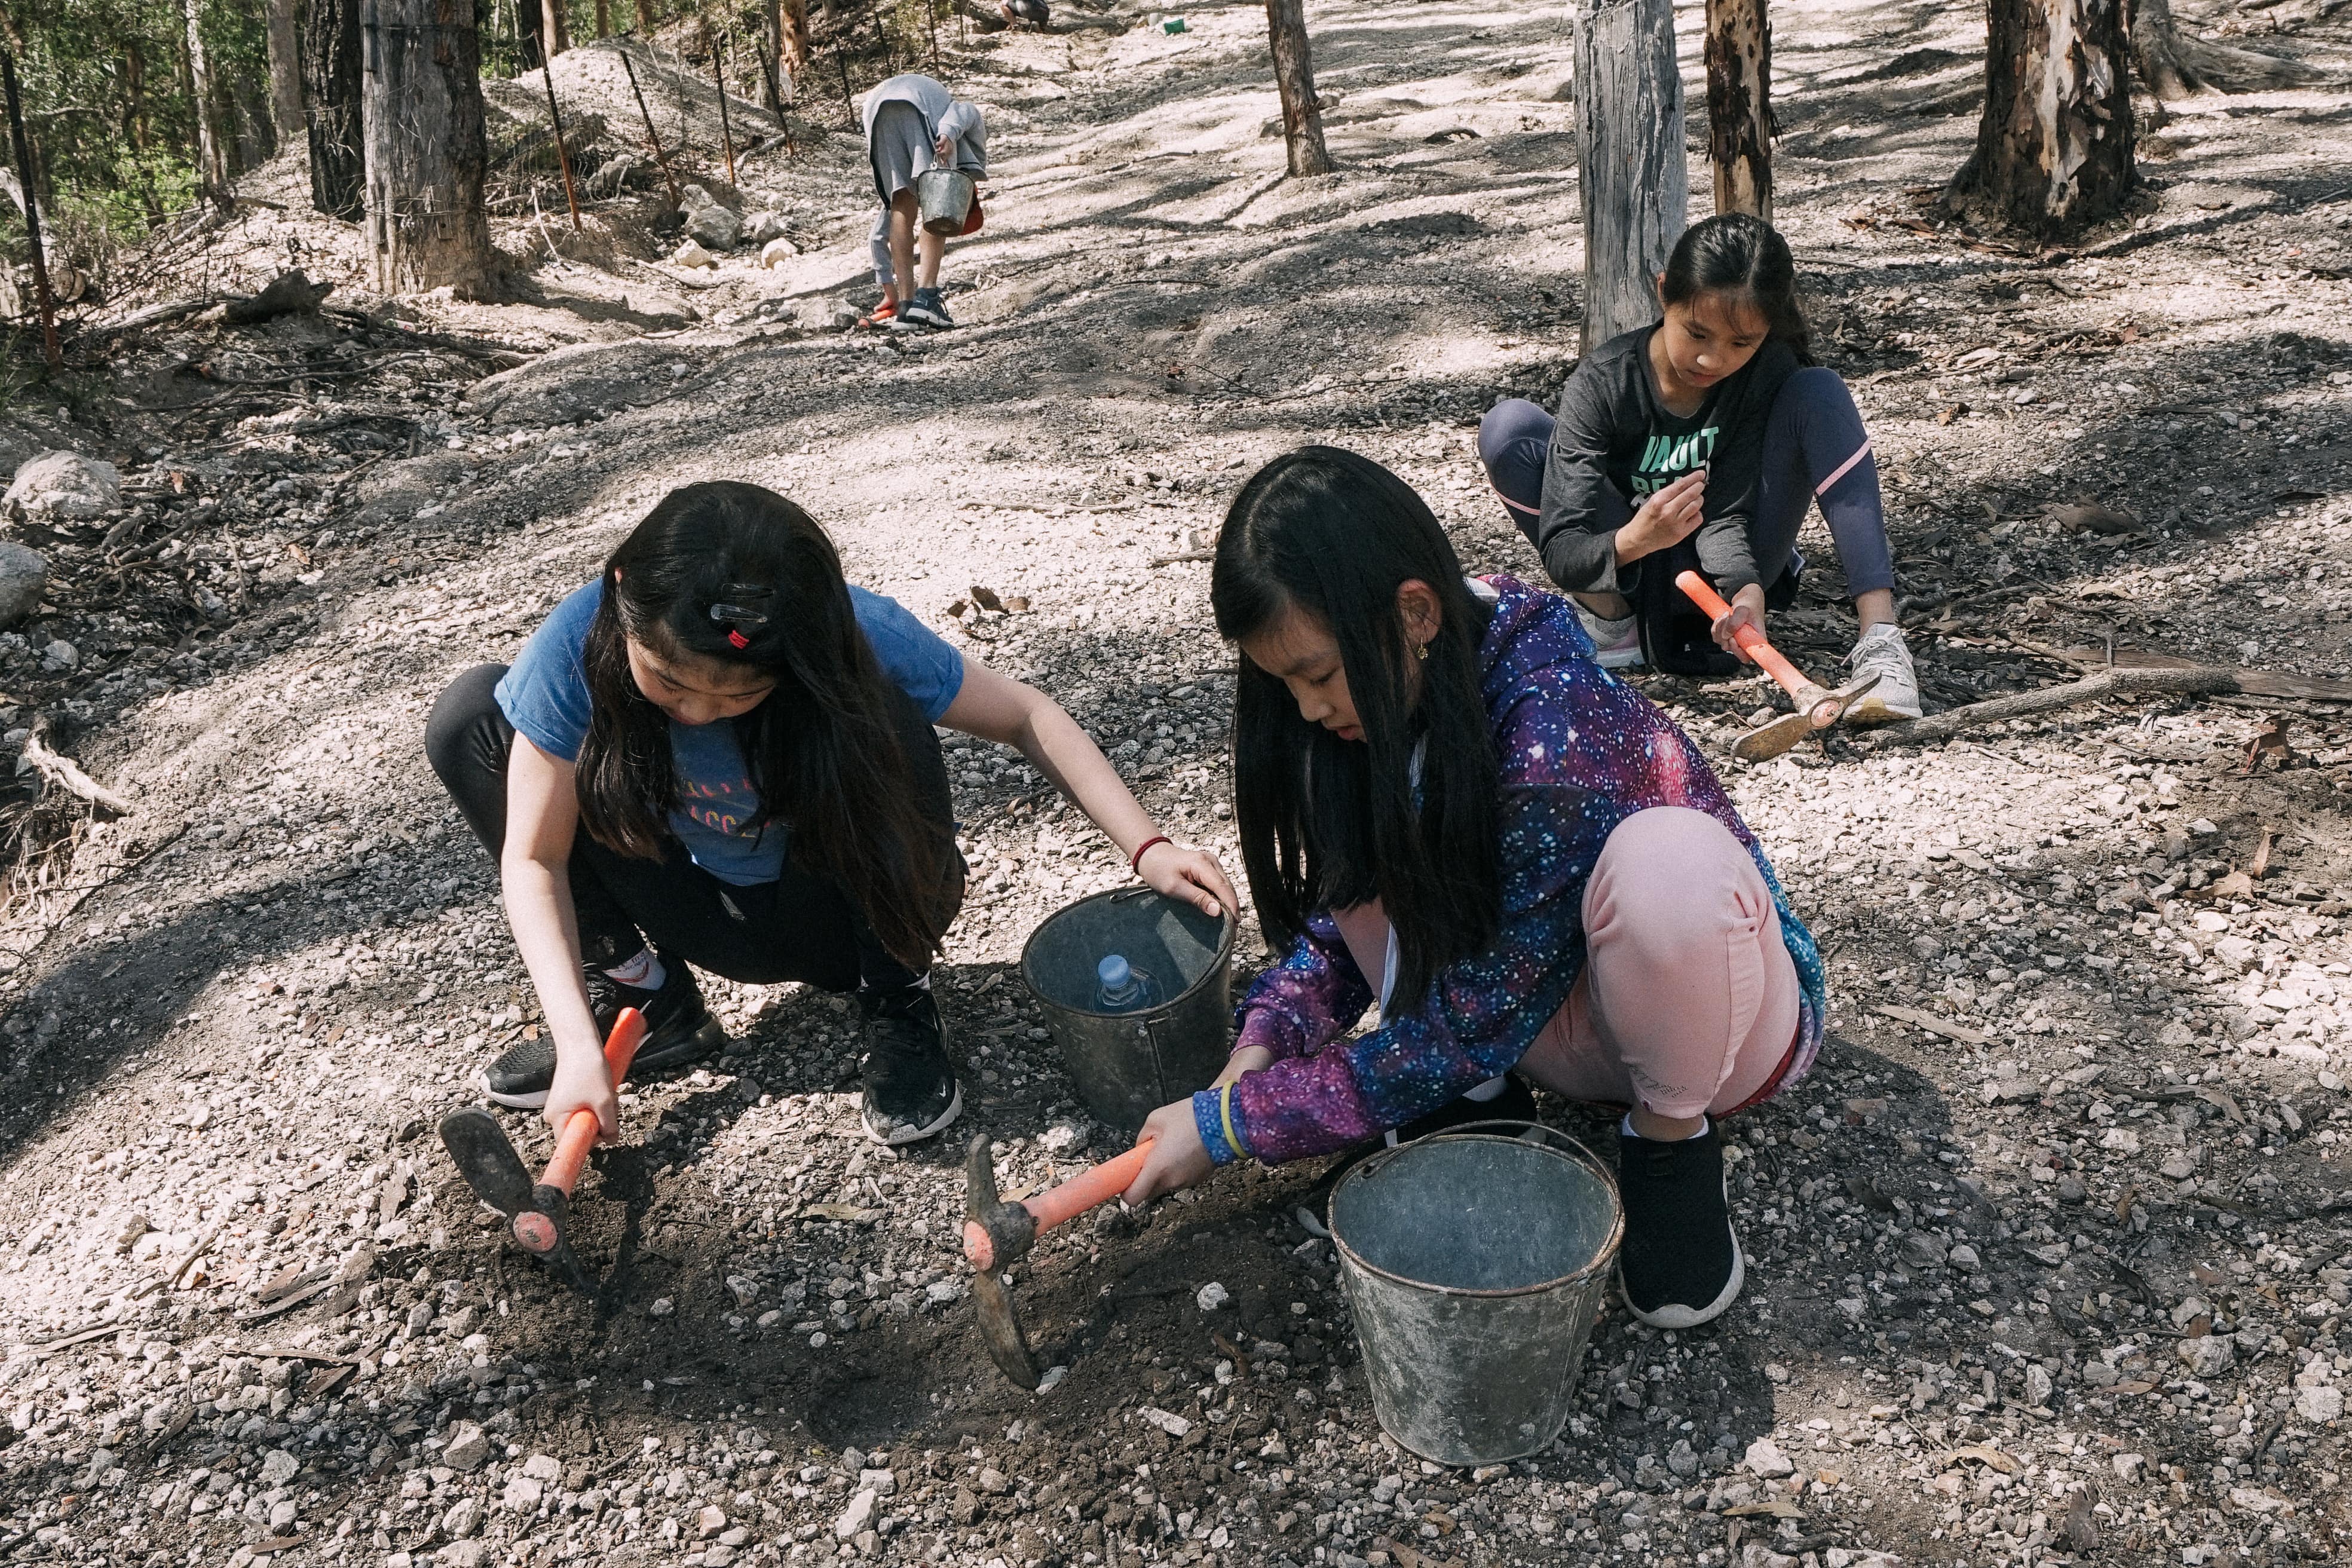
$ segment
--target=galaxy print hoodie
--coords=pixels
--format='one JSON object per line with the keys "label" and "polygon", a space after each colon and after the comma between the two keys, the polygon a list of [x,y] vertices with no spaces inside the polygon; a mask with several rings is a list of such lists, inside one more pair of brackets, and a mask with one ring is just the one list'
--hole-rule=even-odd
{"label": "galaxy print hoodie", "polygon": [[[1765,856],[1693,742],[1643,695],[1593,662],[1593,647],[1568,601],[1500,575],[1483,580],[1497,598],[1481,648],[1482,688],[1501,767],[1502,925],[1491,947],[1443,969],[1418,1008],[1394,1010],[1373,1033],[1335,1045],[1375,1001],[1375,983],[1362,974],[1328,912],[1317,912],[1282,961],[1255,980],[1236,1010],[1237,1047],[1260,1046],[1276,1060],[1234,1085],[1229,1110],[1240,1151],[1271,1164],[1333,1151],[1423,1116],[1514,1066],[1568,998],[1587,960],[1582,894],[1605,840],[1620,821],[1646,807],[1685,806],[1711,814],[1748,847],[1771,892],[1802,994],[1796,1052],[1781,1088],[1804,1076],[1820,1050],[1825,1015],[1824,972],[1815,941],[1794,915]],[[1231,1162],[1218,1092],[1202,1091],[1193,1105],[1213,1158]]]}

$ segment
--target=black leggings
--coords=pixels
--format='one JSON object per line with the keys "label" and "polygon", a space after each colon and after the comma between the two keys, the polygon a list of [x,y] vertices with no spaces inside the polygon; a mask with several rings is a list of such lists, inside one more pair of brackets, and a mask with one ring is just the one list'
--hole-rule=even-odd
{"label": "black leggings", "polygon": [[[855,904],[837,885],[803,870],[788,856],[780,881],[747,886],[730,885],[696,864],[675,837],[665,840],[660,859],[625,858],[597,843],[584,830],[576,833],[567,869],[584,961],[601,967],[623,963],[649,942],[666,959],[681,960],[740,983],[768,984],[795,980],[834,992],[909,984],[920,974],[882,949]],[[501,854],[506,825],[508,762],[515,732],[493,696],[507,667],[482,664],[457,677],[436,702],[425,732],[427,758],[462,815],[496,862]],[[936,734],[912,700],[898,695],[898,730],[924,817],[952,835],[950,784]]]}

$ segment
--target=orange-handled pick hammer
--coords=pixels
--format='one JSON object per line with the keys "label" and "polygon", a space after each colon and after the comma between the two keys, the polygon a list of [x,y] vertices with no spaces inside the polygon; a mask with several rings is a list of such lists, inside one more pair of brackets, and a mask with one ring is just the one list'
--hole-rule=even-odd
{"label": "orange-handled pick hammer", "polygon": [[1148,1141],[1053,1188],[1024,1200],[1006,1203],[997,1197],[989,1139],[983,1134],[973,1137],[967,1154],[967,1221],[963,1232],[964,1252],[976,1269],[972,1289],[984,1345],[1000,1370],[1017,1385],[1034,1390],[1041,1380],[1002,1274],[1031,1249],[1038,1235],[1124,1193],[1139,1174],[1151,1144]]}
{"label": "orange-handled pick hammer", "polygon": [[[517,1213],[512,1221],[515,1237],[526,1249],[545,1258],[563,1247],[570,1196],[599,1133],[599,1120],[593,1111],[584,1108],[575,1110],[560,1131],[553,1154],[533,1191],[530,1206]],[[625,1078],[647,1029],[643,1015],[635,1008],[625,1008],[616,1018],[603,1052],[616,1087]]]}
{"label": "orange-handled pick hammer", "polygon": [[[1743,625],[1736,629],[1733,640],[1790,694],[1796,710],[1741,736],[1733,747],[1734,754],[1745,761],[1762,761],[1784,752],[1812,733],[1836,723],[1853,702],[1877,684],[1878,675],[1871,673],[1835,689],[1824,689],[1808,679],[1770,644],[1759,628]],[[1675,585],[1714,621],[1731,615],[1731,606],[1696,572],[1684,571],[1675,577]]]}

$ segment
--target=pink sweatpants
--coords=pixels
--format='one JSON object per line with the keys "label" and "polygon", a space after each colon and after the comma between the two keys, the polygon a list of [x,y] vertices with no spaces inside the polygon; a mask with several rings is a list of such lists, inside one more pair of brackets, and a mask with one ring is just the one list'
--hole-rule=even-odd
{"label": "pink sweatpants", "polygon": [[[1662,1117],[1684,1118],[1739,1109],[1769,1085],[1795,1044],[1801,990],[1766,883],[1747,849],[1717,820],[1696,809],[1658,806],[1633,814],[1611,832],[1582,896],[1590,958],[1563,1007],[1552,1017],[1517,1067],[1534,1083],[1570,1099],[1612,1104],[1640,1103]],[[1378,900],[1333,914],[1360,970],[1385,994],[1391,931]]]}

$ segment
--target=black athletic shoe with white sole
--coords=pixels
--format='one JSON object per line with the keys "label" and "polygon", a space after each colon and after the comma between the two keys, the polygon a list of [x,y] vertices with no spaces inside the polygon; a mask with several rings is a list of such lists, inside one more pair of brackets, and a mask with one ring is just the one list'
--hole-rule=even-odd
{"label": "black athletic shoe with white sole", "polygon": [[1701,1136],[1661,1142],[1621,1131],[1619,1183],[1626,1223],[1620,1258],[1621,1287],[1634,1317],[1655,1329],[1684,1330],[1708,1322],[1727,1310],[1744,1286],[1744,1259],[1728,1213],[1722,1142],[1712,1121]]}
{"label": "black athletic shoe with white sole", "polygon": [[[722,1026],[709,1015],[689,968],[683,961],[667,961],[664,985],[656,992],[617,983],[597,967],[586,970],[588,993],[600,1037],[607,1036],[622,1009],[634,1006],[646,1016],[648,1031],[634,1059],[628,1077],[635,1080],[711,1058],[723,1049],[728,1040]],[[546,1104],[555,1068],[555,1052],[551,1038],[542,1031],[539,1038],[520,1041],[488,1064],[478,1076],[481,1088],[493,1102],[518,1109],[538,1110]]]}
{"label": "black athletic shoe with white sole", "polygon": [[868,1137],[884,1145],[896,1146],[929,1139],[952,1123],[961,1113],[961,1089],[946,1051],[946,1030],[935,999],[927,987],[910,986],[888,991],[860,993],[869,1050],[865,1065],[861,1115]]}

